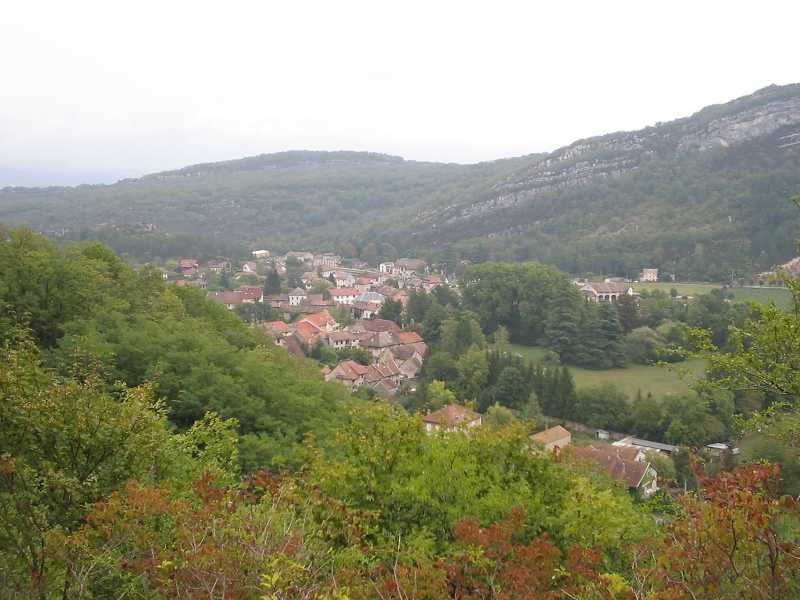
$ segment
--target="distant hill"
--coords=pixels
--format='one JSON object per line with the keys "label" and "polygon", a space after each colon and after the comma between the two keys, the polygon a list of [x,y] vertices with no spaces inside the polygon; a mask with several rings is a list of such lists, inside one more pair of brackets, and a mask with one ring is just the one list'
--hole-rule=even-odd
{"label": "distant hill", "polygon": [[293,151],[192,166],[107,185],[70,188],[13,188],[0,191],[0,222],[31,227],[61,238],[101,237],[121,250],[143,255],[171,252],[190,239],[199,252],[249,247],[334,249],[347,243],[380,255],[417,254],[442,261],[534,258],[569,271],[632,275],[644,266],[656,266],[683,279],[720,279],[766,269],[793,256],[800,225],[800,212],[788,199],[800,193],[800,84],[769,87],[727,103],[705,108],[691,116],[633,132],[622,132],[578,141],[553,153],[468,165],[416,162],[374,153]]}

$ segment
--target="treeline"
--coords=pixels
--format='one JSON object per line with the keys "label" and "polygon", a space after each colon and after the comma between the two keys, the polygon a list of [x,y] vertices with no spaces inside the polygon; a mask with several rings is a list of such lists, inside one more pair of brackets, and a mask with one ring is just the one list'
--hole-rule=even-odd
{"label": "treeline", "polygon": [[467,268],[461,280],[464,308],[473,312],[488,336],[502,326],[508,330],[512,342],[530,346],[542,346],[556,352],[563,363],[590,368],[603,369],[625,366],[630,363],[680,362],[692,348],[687,328],[701,328],[710,330],[715,343],[725,347],[729,326],[743,323],[747,313],[746,305],[729,303],[720,289],[686,304],[663,292],[647,292],[638,297],[622,295],[616,303],[586,302],[582,294],[564,273],[534,262],[516,263],[487,262]]}

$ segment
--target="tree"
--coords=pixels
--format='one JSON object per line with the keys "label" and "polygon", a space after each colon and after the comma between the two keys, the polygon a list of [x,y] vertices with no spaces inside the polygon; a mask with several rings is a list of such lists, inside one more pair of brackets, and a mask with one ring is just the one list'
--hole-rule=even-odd
{"label": "tree", "polygon": [[264,295],[268,295],[279,294],[281,290],[281,278],[276,269],[269,269],[266,275],[266,278],[263,290]]}
{"label": "tree", "polygon": [[684,515],[668,525],[666,535],[653,541],[648,549],[658,557],[654,565],[641,569],[638,579],[652,582],[650,591],[655,598],[693,598],[699,600],[715,600],[721,598],[775,599],[797,597],[800,592],[800,563],[796,560],[800,547],[783,524],[788,519],[800,519],[800,510],[795,500],[776,494],[780,471],[776,466],[753,465],[720,474],[712,481],[701,474],[701,485],[697,493],[690,493],[681,499]]}
{"label": "tree", "polygon": [[431,410],[437,410],[445,406],[456,403],[456,397],[454,393],[447,389],[445,381],[433,380],[426,388],[427,407]]}
{"label": "tree", "polygon": [[627,396],[613,384],[608,383],[580,389],[577,393],[575,405],[572,414],[561,415],[579,420],[593,427],[623,431],[626,427],[629,418],[630,408]]}
{"label": "tree", "polygon": [[503,406],[514,409],[521,409],[526,402],[530,394],[530,389],[521,370],[515,366],[510,366],[503,369],[498,380],[495,391],[495,401]]}
{"label": "tree", "polygon": [[[163,408],[155,402],[152,387],[120,388],[113,394],[107,391],[99,371],[76,372],[74,378],[60,378],[42,368],[40,356],[27,332],[19,330],[12,343],[6,342],[0,351],[0,447],[4,448],[0,460],[0,564],[17,566],[5,572],[7,591],[15,589],[21,597],[48,598],[47,589],[59,584],[68,593],[74,573],[71,552],[61,546],[62,537],[76,531],[83,521],[86,507],[99,501],[134,477],[145,478],[166,468],[165,452],[168,442]],[[64,551],[64,562],[56,560]],[[54,572],[60,562],[62,571]]]}
{"label": "tree", "polygon": [[623,343],[622,344],[623,334],[616,308],[610,303],[601,303],[598,316],[600,321],[599,332],[603,343],[602,347],[604,352],[606,363],[611,367],[618,368],[626,366],[626,358]]}
{"label": "tree", "polygon": [[267,303],[242,303],[235,307],[234,312],[246,322],[252,324],[261,323],[261,322],[277,320],[279,316],[278,312]]}
{"label": "tree", "polygon": [[330,300],[331,296],[330,292],[331,284],[327,281],[323,279],[319,279],[314,282],[311,289],[311,292],[317,294],[321,294],[324,300]]}
{"label": "tree", "polygon": [[625,347],[627,355],[631,362],[642,364],[652,364],[659,361],[664,353],[664,341],[658,333],[649,327],[639,327],[628,334],[625,338]]}
{"label": "tree", "polygon": [[487,382],[489,371],[487,356],[486,351],[474,346],[458,359],[456,365],[456,369],[458,373],[458,377],[454,386],[458,393],[458,397],[464,400],[478,401],[485,387]]}
{"label": "tree", "polygon": [[422,324],[426,317],[428,311],[432,304],[432,300],[431,296],[424,292],[412,290],[409,296],[409,299],[405,309],[405,321],[411,324]]}
{"label": "tree", "polygon": [[444,307],[436,301],[431,303],[430,307],[425,314],[425,318],[422,324],[422,335],[430,344],[439,341],[443,324],[448,317],[448,314]]}
{"label": "tree", "polygon": [[380,308],[378,314],[379,318],[393,321],[398,324],[401,324],[403,308],[402,303],[398,300],[392,300],[391,298],[387,298]]}
{"label": "tree", "polygon": [[564,363],[574,363],[578,354],[580,341],[581,305],[582,299],[578,290],[573,290],[560,302],[554,303],[546,313],[544,328],[544,333],[548,348],[558,353],[560,360]]}
{"label": "tree", "polygon": [[517,424],[518,422],[512,411],[496,402],[494,405],[490,406],[482,420],[482,425],[491,428],[501,428],[511,426]]}
{"label": "tree", "polygon": [[468,313],[464,311],[459,311],[452,317],[445,320],[441,326],[441,338],[439,344],[442,351],[447,352],[457,357],[464,353],[470,348],[474,346],[482,349],[486,344],[485,337],[478,322]]}
{"label": "tree", "polygon": [[622,294],[618,299],[615,305],[618,312],[619,322],[624,333],[628,333],[639,326],[639,308],[637,299],[633,296]]}

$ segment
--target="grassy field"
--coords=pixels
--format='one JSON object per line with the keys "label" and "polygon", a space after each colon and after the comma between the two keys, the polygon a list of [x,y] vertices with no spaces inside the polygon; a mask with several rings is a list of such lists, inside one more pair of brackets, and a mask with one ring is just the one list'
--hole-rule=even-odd
{"label": "grassy field", "polygon": [[[639,388],[645,396],[649,391],[657,398],[669,393],[680,393],[686,391],[692,382],[702,377],[705,367],[704,361],[700,359],[693,359],[675,365],[671,368],[658,366],[632,365],[624,369],[592,370],[575,367],[569,367],[579,389],[584,387],[606,383],[612,383],[631,397],[635,396]],[[513,344],[511,350],[533,361],[540,359],[546,351],[542,348],[525,346]],[[685,375],[678,371],[686,371]]]}
{"label": "grassy field", "polygon": [[[762,288],[731,288],[726,291],[733,294],[735,300],[743,302],[751,301],[765,304],[773,300],[780,307],[789,308],[791,298],[787,289],[764,287]],[[708,293],[712,290],[722,288],[720,284],[704,283],[679,283],[658,282],[654,283],[634,283],[633,287],[635,291],[646,291],[659,290],[669,293],[672,288],[676,289],[679,295],[686,296],[695,296]]]}

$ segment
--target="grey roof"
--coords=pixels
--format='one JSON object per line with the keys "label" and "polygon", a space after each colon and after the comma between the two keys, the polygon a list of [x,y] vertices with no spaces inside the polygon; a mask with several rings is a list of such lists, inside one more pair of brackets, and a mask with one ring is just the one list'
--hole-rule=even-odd
{"label": "grey roof", "polygon": [[363,302],[383,303],[386,297],[379,293],[370,291],[360,294],[356,299],[356,301]]}
{"label": "grey roof", "polygon": [[645,448],[650,448],[672,453],[677,452],[679,448],[673,445],[650,441],[638,438],[630,437],[619,441],[618,444],[622,445],[621,443],[623,442],[628,444]]}

